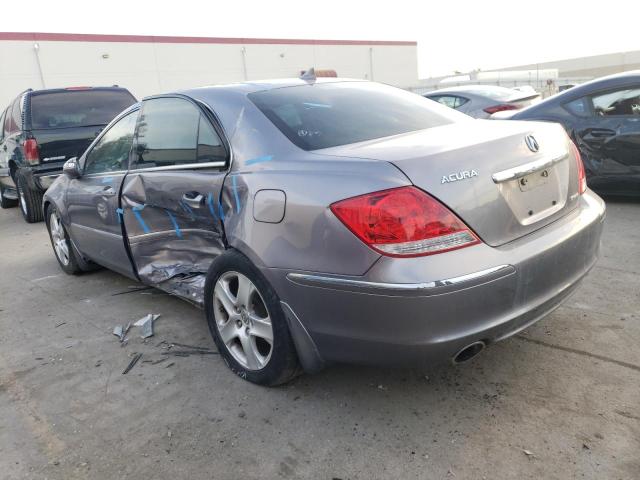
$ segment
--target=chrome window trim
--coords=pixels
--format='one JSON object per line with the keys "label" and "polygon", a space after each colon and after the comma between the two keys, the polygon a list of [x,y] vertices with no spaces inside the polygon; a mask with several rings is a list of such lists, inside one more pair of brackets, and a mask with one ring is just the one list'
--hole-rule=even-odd
{"label": "chrome window trim", "polygon": [[429,282],[415,283],[390,283],[359,280],[349,278],[299,273],[287,273],[286,278],[291,282],[299,285],[376,294],[387,295],[395,293],[410,293],[430,295],[467,287],[471,284],[480,284],[512,274],[516,271],[512,265],[504,264],[480,271],[446,279]]}
{"label": "chrome window trim", "polygon": [[112,176],[123,175],[127,173],[127,170],[117,170],[119,171],[99,172],[83,175],[80,177],[81,179],[90,178],[96,178]]}
{"label": "chrome window trim", "polygon": [[168,170],[188,170],[217,167],[215,168],[224,167],[228,164],[226,161],[217,161],[219,162],[196,163],[166,166],[156,167],[152,167],[136,169],[130,169],[128,173],[133,174],[139,172],[165,171]]}
{"label": "chrome window trim", "polygon": [[518,179],[540,170],[551,167],[560,162],[569,156],[568,151],[551,158],[543,158],[515,167],[492,174],[492,179],[494,183],[501,183],[512,180]]}

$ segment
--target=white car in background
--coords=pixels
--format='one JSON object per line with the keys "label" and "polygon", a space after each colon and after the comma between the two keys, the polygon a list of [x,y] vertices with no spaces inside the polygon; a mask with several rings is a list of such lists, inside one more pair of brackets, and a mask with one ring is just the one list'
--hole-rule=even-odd
{"label": "white car in background", "polygon": [[442,89],[424,94],[425,97],[438,102],[475,118],[489,118],[494,114],[498,112],[519,110],[540,100],[540,95],[531,88],[520,91],[515,89],[497,86],[485,85],[469,85]]}

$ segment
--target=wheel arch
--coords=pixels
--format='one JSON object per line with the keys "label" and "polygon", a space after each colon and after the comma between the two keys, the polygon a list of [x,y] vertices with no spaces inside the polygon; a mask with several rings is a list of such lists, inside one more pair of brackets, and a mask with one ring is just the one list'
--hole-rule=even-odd
{"label": "wheel arch", "polygon": [[316,373],[323,369],[327,364],[320,354],[315,342],[302,322],[287,302],[283,301],[278,291],[277,287],[265,273],[263,264],[261,264],[257,255],[248,245],[243,242],[237,242],[237,246],[230,246],[220,255],[215,259],[218,260],[224,256],[238,253],[245,257],[261,274],[266,282],[269,284],[276,294],[290,333],[298,359],[303,370],[307,373]]}

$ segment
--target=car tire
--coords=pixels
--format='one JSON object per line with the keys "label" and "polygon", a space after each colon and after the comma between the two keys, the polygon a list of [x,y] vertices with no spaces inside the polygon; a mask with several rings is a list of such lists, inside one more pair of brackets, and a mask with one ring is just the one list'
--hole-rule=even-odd
{"label": "car tire", "polygon": [[46,215],[46,223],[55,256],[63,271],[70,275],[77,275],[83,271],[78,260],[74,249],[69,238],[69,236],[62,222],[58,211],[54,206],[50,206],[47,210]]}
{"label": "car tire", "polygon": [[5,198],[4,193],[5,188],[0,185],[0,208],[5,209],[14,207],[18,205],[18,201],[17,199],[13,199]]}
{"label": "car tire", "polygon": [[37,190],[30,188],[26,179],[22,173],[18,172],[16,175],[16,186],[18,193],[20,209],[25,220],[29,223],[36,223],[42,221],[44,216],[42,209],[42,205],[43,193]]}
{"label": "car tire", "polygon": [[212,264],[206,276],[205,289],[205,308],[208,325],[219,352],[231,370],[242,378],[256,384],[267,386],[273,386],[285,383],[294,378],[300,371],[297,355],[278,296],[266,279],[247,257],[235,250],[231,250],[217,258]]}

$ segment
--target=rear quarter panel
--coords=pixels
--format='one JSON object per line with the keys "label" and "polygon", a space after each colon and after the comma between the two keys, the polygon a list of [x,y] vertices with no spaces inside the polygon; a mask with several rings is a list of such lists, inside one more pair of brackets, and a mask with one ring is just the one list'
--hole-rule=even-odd
{"label": "rear quarter panel", "polygon": [[[229,245],[243,252],[259,267],[353,275],[363,275],[380,256],[361,242],[334,216],[329,207],[333,202],[370,192],[407,185],[409,180],[389,163],[385,162],[322,157],[301,151],[298,158],[280,158],[249,167],[241,161],[226,179],[222,199],[225,211],[225,231]],[[278,223],[268,223],[254,219],[256,193],[262,190],[279,190],[284,192],[286,199],[284,218]]]}

